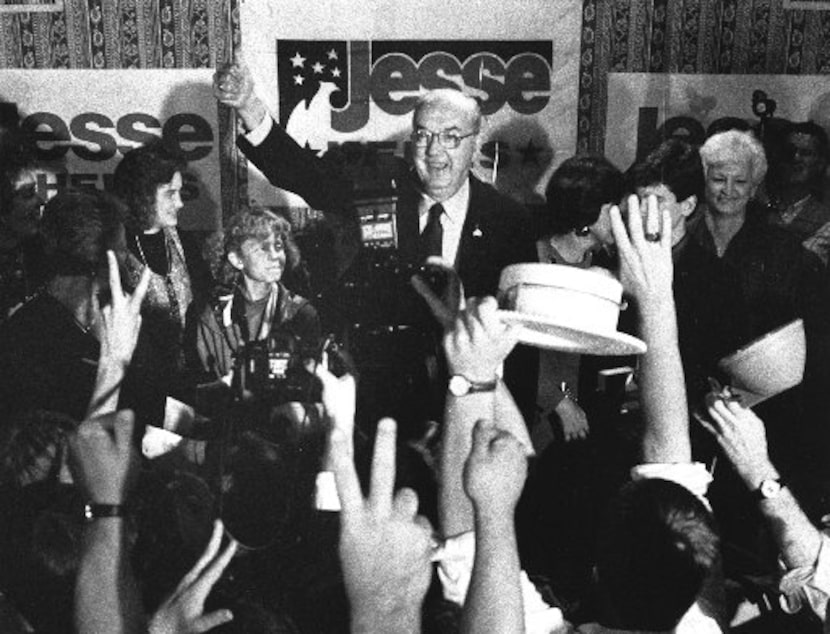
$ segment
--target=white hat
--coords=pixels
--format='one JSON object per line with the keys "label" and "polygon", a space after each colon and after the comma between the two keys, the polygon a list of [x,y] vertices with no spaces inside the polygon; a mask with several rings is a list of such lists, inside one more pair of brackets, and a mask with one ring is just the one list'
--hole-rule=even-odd
{"label": "white hat", "polygon": [[751,407],[799,384],[803,378],[806,355],[806,344],[804,327],[802,319],[797,319],[766,334],[719,361],[718,366],[731,378],[730,391],[741,396],[743,406]]}
{"label": "white hat", "polygon": [[622,285],[608,272],[602,269],[585,269],[555,264],[529,263],[508,266],[502,271],[499,287],[500,316],[504,321],[521,324],[522,328],[519,337],[521,342],[542,348],[597,355],[617,355],[640,354],[647,350],[644,342],[627,334],[616,331],[622,297]]}

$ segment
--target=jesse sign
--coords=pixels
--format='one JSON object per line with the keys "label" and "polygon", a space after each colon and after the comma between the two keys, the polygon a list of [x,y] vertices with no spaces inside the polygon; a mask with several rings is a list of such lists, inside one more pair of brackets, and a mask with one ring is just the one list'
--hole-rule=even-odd
{"label": "jesse sign", "polygon": [[212,70],[39,70],[29,71],[8,70],[0,72],[0,99],[6,112],[16,109],[23,128],[35,136],[39,159],[53,167],[40,175],[38,186],[47,196],[67,186],[107,189],[117,163],[128,150],[159,138],[183,155],[189,163],[181,193],[185,203],[181,218],[183,227],[199,229],[214,229],[219,221],[220,177],[217,135],[217,108],[211,92]]}
{"label": "jesse sign", "polygon": [[552,158],[551,143],[545,122],[551,97],[551,76],[553,45],[552,41],[533,41],[289,40],[276,41],[278,88],[278,117],[281,123],[298,142],[316,150],[324,150],[332,144],[351,142],[396,144],[398,154],[405,154],[412,113],[418,98],[424,91],[444,87],[457,88],[479,99],[486,122],[482,152],[476,163],[476,171],[487,180],[497,180],[500,188],[521,199],[533,196],[533,188]]}

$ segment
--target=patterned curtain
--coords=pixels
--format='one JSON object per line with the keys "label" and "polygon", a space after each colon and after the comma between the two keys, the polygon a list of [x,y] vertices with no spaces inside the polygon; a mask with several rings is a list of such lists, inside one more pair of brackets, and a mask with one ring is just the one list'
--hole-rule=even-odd
{"label": "patterned curtain", "polygon": [[603,152],[604,144],[608,72],[719,74],[830,74],[830,10],[786,9],[784,0],[584,0],[581,45],[577,145],[579,151]]}

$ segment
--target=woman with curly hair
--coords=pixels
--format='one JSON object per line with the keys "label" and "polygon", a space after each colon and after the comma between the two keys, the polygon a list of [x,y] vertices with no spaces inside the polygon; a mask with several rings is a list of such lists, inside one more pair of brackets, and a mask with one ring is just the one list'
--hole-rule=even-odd
{"label": "woman with curly hair", "polygon": [[196,365],[219,380],[231,374],[236,356],[247,343],[281,336],[294,340],[300,350],[313,348],[318,344],[321,328],[317,311],[308,300],[288,290],[283,283],[284,276],[300,264],[300,253],[292,237],[289,221],[259,206],[239,211],[229,222],[224,235],[224,276],[230,284],[230,292],[218,294],[202,313],[196,325],[191,353],[195,352]]}

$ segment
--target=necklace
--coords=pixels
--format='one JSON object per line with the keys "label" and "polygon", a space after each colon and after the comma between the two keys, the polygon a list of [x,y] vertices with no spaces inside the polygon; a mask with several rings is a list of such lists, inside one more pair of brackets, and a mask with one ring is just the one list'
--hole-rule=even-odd
{"label": "necklace", "polygon": [[[168,279],[171,271],[171,267],[170,246],[166,235],[162,231],[162,238],[164,242],[166,271],[164,274],[156,273],[159,275]],[[135,242],[141,259],[144,265],[151,268],[143,248],[139,234],[135,234]]]}

